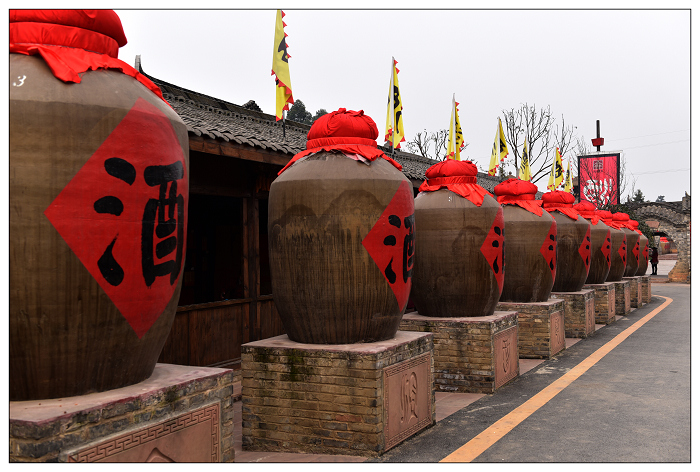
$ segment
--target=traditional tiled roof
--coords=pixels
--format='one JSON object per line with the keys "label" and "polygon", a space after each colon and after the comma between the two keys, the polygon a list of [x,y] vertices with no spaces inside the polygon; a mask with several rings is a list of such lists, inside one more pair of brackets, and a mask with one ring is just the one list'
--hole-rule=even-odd
{"label": "traditional tiled roof", "polygon": [[[184,122],[189,133],[198,136],[203,136],[216,140],[231,141],[256,147],[289,154],[290,158],[295,154],[306,149],[307,134],[311,126],[287,120],[284,133],[282,122],[276,121],[275,116],[263,113],[253,99],[241,106],[171,84],[146,74],[141,67],[140,57],[136,56],[136,69],[160,87],[164,97]],[[402,165],[404,174],[411,180],[423,180],[427,169],[439,161],[395,149],[393,158]],[[478,172],[477,183],[492,193],[495,186],[502,180],[498,177]],[[378,145],[387,155],[391,155],[390,146]]]}

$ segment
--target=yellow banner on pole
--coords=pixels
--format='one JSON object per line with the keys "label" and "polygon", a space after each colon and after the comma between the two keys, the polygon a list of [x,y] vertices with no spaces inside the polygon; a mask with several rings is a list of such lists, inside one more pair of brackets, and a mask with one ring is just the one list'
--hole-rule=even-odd
{"label": "yellow banner on pole", "polygon": [[405,141],[402,114],[402,104],[399,90],[398,75],[399,71],[396,67],[397,62],[392,56],[392,69],[388,102],[387,109],[387,118],[385,130],[385,141],[391,143],[392,148],[400,149],[400,143]]}
{"label": "yellow banner on pole", "polygon": [[284,31],[285,24],[282,19],[286,15],[281,10],[277,10],[273,54],[272,73],[275,77],[276,91],[276,121],[283,119],[283,110],[289,110],[289,105],[294,103],[292,92],[291,83],[288,60],[291,56],[287,53],[286,34]]}

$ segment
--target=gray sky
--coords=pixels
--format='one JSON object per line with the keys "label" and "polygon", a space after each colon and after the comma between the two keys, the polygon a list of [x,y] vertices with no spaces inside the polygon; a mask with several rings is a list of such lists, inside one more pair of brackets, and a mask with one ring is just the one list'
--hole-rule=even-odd
{"label": "gray sky", "polygon": [[[497,124],[502,111],[527,103],[550,108],[556,118],[563,116],[589,144],[595,136],[595,122],[600,119],[605,151],[621,150],[637,186],[651,202],[661,195],[668,201],[679,201],[690,186],[690,10],[320,10],[284,9],[293,94],[312,114],[321,107],[330,112],[341,107],[364,110],[376,123],[383,137],[392,55],[397,59],[406,140],[423,130],[435,131],[449,126],[451,98],[455,93],[467,147],[462,155],[487,168]],[[274,78],[270,75],[276,10],[118,10],[129,43],[119,51],[119,58],[132,65],[139,53],[145,73],[165,81],[240,105],[252,99],[267,113],[274,114]],[[546,177],[537,186],[546,191]]]}

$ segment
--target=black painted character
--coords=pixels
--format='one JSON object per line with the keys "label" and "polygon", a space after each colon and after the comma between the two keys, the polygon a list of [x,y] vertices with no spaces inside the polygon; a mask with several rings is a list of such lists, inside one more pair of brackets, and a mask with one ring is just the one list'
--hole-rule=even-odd
{"label": "black painted character", "polygon": [[[404,236],[402,258],[402,264],[403,280],[405,284],[413,275],[414,257],[415,250],[414,246],[415,238],[415,216],[411,215],[403,219],[403,225],[409,232]],[[393,256],[384,272],[389,282],[392,284],[396,283],[397,276],[392,266],[393,262]],[[390,215],[388,219],[390,224],[395,227],[400,229],[402,225],[401,217],[394,215]],[[390,235],[384,238],[384,245],[389,246],[395,246],[397,242],[395,235]]]}

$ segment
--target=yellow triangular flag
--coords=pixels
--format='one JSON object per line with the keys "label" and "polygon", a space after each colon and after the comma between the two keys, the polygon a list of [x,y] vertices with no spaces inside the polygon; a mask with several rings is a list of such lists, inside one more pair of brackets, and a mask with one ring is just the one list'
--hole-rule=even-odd
{"label": "yellow triangular flag", "polygon": [[565,183],[565,187],[564,190],[569,193],[572,193],[573,189],[573,184],[571,171],[570,160],[568,160],[567,167]]}
{"label": "yellow triangular flag", "polygon": [[500,160],[502,163],[509,153],[505,137],[502,126],[500,116],[498,119],[498,128],[499,148]]}
{"label": "yellow triangular flag", "polygon": [[448,141],[447,158],[451,158],[457,160],[461,160],[460,155],[461,151],[464,147],[464,142],[463,135],[459,119],[457,106],[460,105],[455,100],[453,94],[452,109]]}
{"label": "yellow triangular flag", "polygon": [[292,94],[291,82],[288,62],[289,56],[287,52],[286,35],[284,31],[285,24],[282,19],[285,15],[281,10],[277,10],[277,14],[276,18],[272,68],[272,75],[275,75],[276,91],[276,121],[283,119],[283,110],[289,110],[289,104],[293,104],[294,100]]}
{"label": "yellow triangular flag", "polygon": [[556,149],[556,155],[553,161],[547,188],[552,191],[556,190],[559,186],[563,180],[563,166],[561,161],[561,157],[558,146]]}
{"label": "yellow triangular flag", "polygon": [[402,104],[399,91],[398,74],[399,70],[396,67],[397,62],[392,56],[392,69],[389,94],[387,109],[387,118],[385,132],[385,141],[390,142],[393,148],[400,149],[400,143],[405,141],[402,114]]}
{"label": "yellow triangular flag", "polygon": [[525,137],[525,139],[523,150],[523,154],[521,159],[521,163],[519,169],[519,176],[520,180],[531,181],[532,177],[530,169],[529,160],[529,155],[527,145],[527,141]]}

